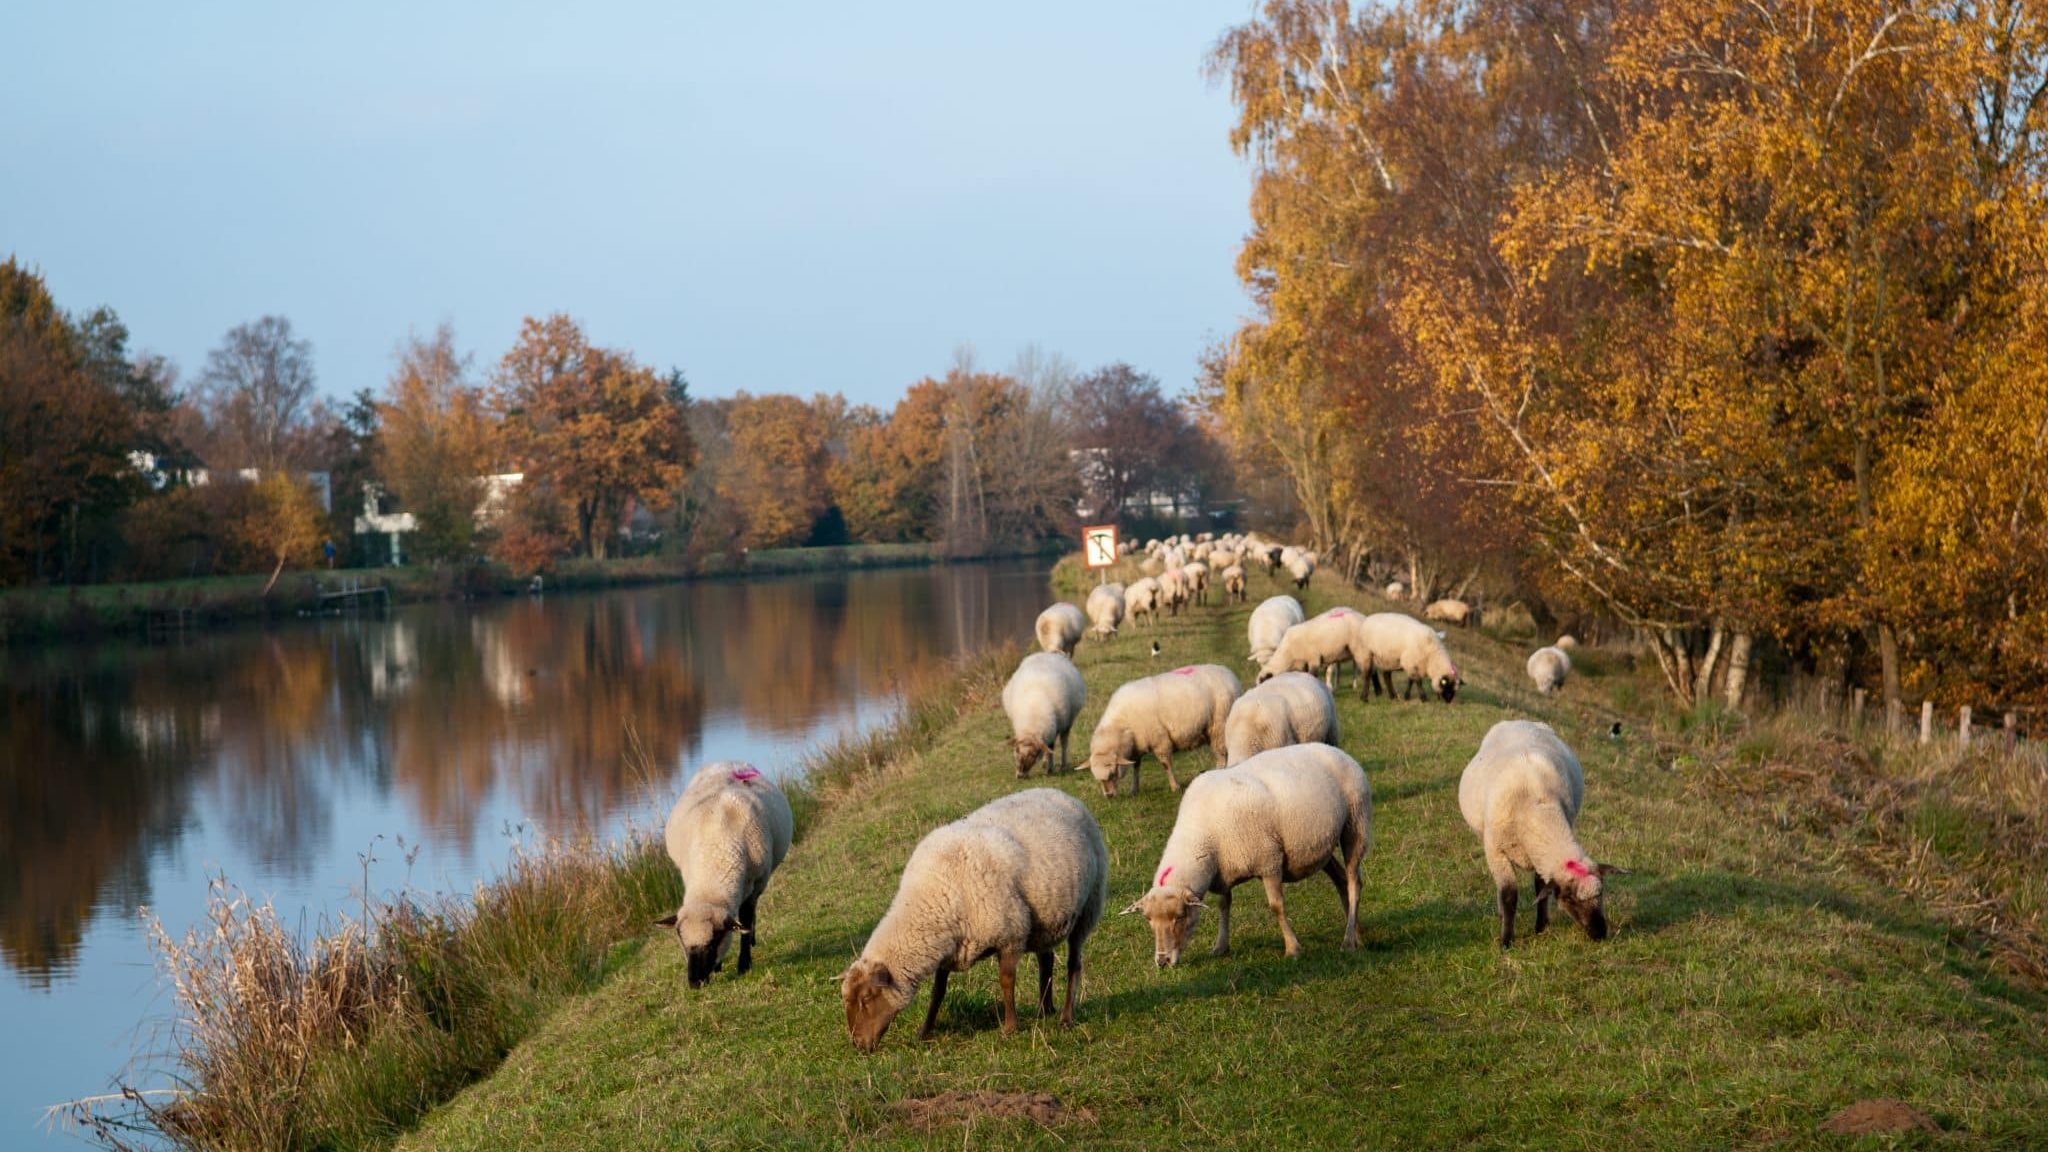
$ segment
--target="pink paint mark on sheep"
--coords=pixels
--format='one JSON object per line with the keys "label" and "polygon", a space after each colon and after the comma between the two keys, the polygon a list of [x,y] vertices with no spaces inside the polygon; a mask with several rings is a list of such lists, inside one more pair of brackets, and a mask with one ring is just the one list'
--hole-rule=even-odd
{"label": "pink paint mark on sheep", "polygon": [[1568,859],[1564,865],[1566,871],[1575,878],[1584,879],[1593,875],[1587,866],[1576,859]]}
{"label": "pink paint mark on sheep", "polygon": [[1173,674],[1181,676],[1188,676],[1194,674],[1195,670],[1194,666],[1186,666],[1175,670]]}
{"label": "pink paint mark on sheep", "polygon": [[1163,885],[1173,870],[1173,865],[1167,865],[1159,873],[1155,881],[1155,887]]}
{"label": "pink paint mark on sheep", "polygon": [[749,767],[736,770],[731,774],[731,778],[742,783],[749,783],[759,778],[762,774],[756,769]]}
{"label": "pink paint mark on sheep", "polygon": [[1331,609],[1328,615],[1334,618],[1341,618],[1348,614],[1346,610],[1342,608]]}

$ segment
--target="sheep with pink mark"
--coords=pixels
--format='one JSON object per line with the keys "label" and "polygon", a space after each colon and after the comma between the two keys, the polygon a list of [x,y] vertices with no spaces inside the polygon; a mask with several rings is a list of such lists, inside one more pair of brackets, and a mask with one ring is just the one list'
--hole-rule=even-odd
{"label": "sheep with pink mark", "polygon": [[1361,862],[1371,843],[1371,799],[1368,781],[1358,763],[1339,749],[1321,744],[1300,744],[1264,752],[1234,766],[1205,773],[1190,783],[1149,891],[1123,911],[1144,916],[1154,932],[1154,961],[1160,968],[1177,964],[1210,894],[1218,898],[1218,933],[1212,955],[1225,955],[1229,949],[1231,890],[1241,882],[1259,879],[1279,927],[1287,957],[1298,957],[1302,948],[1287,919],[1283,885],[1320,873],[1331,880],[1345,909],[1344,949],[1355,949],[1359,942],[1357,918]]}
{"label": "sheep with pink mark", "polygon": [[1227,767],[1274,748],[1305,743],[1340,744],[1340,736],[1335,702],[1331,690],[1313,675],[1292,671],[1269,679],[1242,694],[1233,705],[1226,722],[1223,762]]}
{"label": "sheep with pink mark", "polygon": [[1574,827],[1583,802],[1583,773],[1578,758],[1547,724],[1513,719],[1493,725],[1461,776],[1458,797],[1462,814],[1481,842],[1485,862],[1495,884],[1500,925],[1499,943],[1503,950],[1511,946],[1518,898],[1517,869],[1531,873],[1536,912],[1533,932],[1545,931],[1552,898],[1597,942],[1609,933],[1604,911],[1603,878],[1627,870],[1593,861],[1576,839]]}
{"label": "sheep with pink mark", "polygon": [[684,883],[685,899],[677,912],[656,922],[674,931],[685,953],[688,985],[701,988],[721,965],[736,934],[739,940],[738,974],[749,972],[757,929],[756,906],[772,875],[789,850],[793,834],[793,813],[782,789],[749,764],[718,761],[701,767],[673,808],[665,825],[665,846]]}
{"label": "sheep with pink mark", "polygon": [[1208,746],[1219,758],[1225,743],[1225,727],[1230,709],[1242,690],[1237,677],[1228,669],[1214,664],[1185,667],[1124,683],[1110,698],[1090,738],[1089,768],[1106,797],[1118,795],[1127,768],[1133,795],[1139,787],[1139,765],[1148,752],[1164,765],[1171,791],[1181,790],[1172,762],[1173,753]]}

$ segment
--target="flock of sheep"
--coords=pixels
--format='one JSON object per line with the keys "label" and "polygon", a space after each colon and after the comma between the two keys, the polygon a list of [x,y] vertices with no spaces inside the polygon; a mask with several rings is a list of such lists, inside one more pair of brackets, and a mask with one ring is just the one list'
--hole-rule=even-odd
{"label": "flock of sheep", "polygon": [[[1107,798],[1138,789],[1138,765],[1149,753],[1178,793],[1173,754],[1208,746],[1223,765],[1189,782],[1148,891],[1123,911],[1149,921],[1158,966],[1176,965],[1210,896],[1217,907],[1216,956],[1228,952],[1232,889],[1259,880],[1290,957],[1301,947],[1287,920],[1284,885],[1322,873],[1345,906],[1344,949],[1357,948],[1360,868],[1371,842],[1371,791],[1359,763],[1341,749],[1333,688],[1338,667],[1354,665],[1361,697],[1392,692],[1396,669],[1408,678],[1403,696],[1433,691],[1448,704],[1463,682],[1440,633],[1410,616],[1337,607],[1309,620],[1292,595],[1264,600],[1248,620],[1249,659],[1259,670],[1250,691],[1223,665],[1194,665],[1132,680],[1115,690],[1089,739],[1087,765]],[[1064,944],[1066,982],[1061,1022],[1072,1025],[1084,944],[1104,914],[1110,861],[1100,828],[1084,804],[1059,789],[1033,788],[1004,796],[926,835],[911,854],[892,903],[840,983],[851,1042],[868,1053],[928,979],[933,987],[919,1039],[929,1037],[952,973],[997,957],[1004,1032],[1016,1029],[1015,970],[1026,952],[1037,958],[1039,1011],[1052,1015],[1055,950]],[[1305,586],[1315,569],[1315,554],[1250,535],[1149,542],[1143,579],[1094,588],[1084,611],[1060,602],[1036,621],[1039,651],[1024,657],[1001,694],[1019,779],[1043,761],[1047,775],[1069,767],[1068,739],[1087,695],[1070,655],[1084,635],[1114,638],[1124,622],[1205,602],[1212,568],[1232,601],[1244,600],[1247,561]],[[1583,774],[1574,752],[1546,724],[1516,720],[1494,725],[1461,775],[1460,811],[1480,840],[1497,895],[1501,948],[1511,946],[1520,870],[1532,874],[1538,933],[1546,927],[1553,898],[1595,941],[1605,937],[1602,878],[1618,869],[1591,860],[1572,833],[1583,796]],[[701,767],[668,817],[665,844],[685,883],[684,905],[659,923],[677,932],[693,988],[707,982],[738,938],[738,972],[751,968],[756,902],[791,844],[792,814],[781,789],[747,764],[719,763]],[[1570,639],[1531,655],[1527,670],[1540,692],[1556,691],[1570,671]],[[1467,620],[1477,616],[1458,601],[1438,601],[1433,618]]]}

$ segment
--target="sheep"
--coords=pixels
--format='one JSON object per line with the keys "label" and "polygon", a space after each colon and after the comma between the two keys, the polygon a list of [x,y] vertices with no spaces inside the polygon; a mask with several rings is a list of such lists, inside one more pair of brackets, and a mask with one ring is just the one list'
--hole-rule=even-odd
{"label": "sheep", "polygon": [[1207,745],[1214,752],[1223,749],[1225,724],[1232,705],[1242,690],[1238,678],[1225,667],[1212,664],[1186,667],[1126,682],[1113,693],[1091,736],[1089,766],[1105,797],[1118,795],[1124,767],[1129,767],[1133,795],[1139,788],[1139,764],[1148,752],[1164,765],[1172,792],[1180,789],[1171,758],[1173,753]]}
{"label": "sheep", "polygon": [[1157,579],[1160,590],[1160,600],[1167,608],[1170,615],[1177,616],[1179,609],[1187,603],[1189,594],[1188,580],[1184,569],[1177,566],[1167,568]]}
{"label": "sheep", "polygon": [[1125,613],[1125,586],[1120,583],[1105,583],[1090,591],[1086,604],[1086,612],[1091,622],[1090,634],[1099,639],[1112,639],[1117,633]]}
{"label": "sheep", "polygon": [[1142,615],[1149,626],[1156,626],[1156,616],[1160,603],[1160,587],[1157,578],[1147,576],[1134,582],[1125,589],[1125,612],[1134,620]]}
{"label": "sheep", "polygon": [[1071,655],[1087,627],[1087,622],[1080,609],[1069,603],[1061,602],[1048,607],[1036,618],[1035,634],[1038,645],[1043,652]]}
{"label": "sheep", "polygon": [[1443,635],[1422,622],[1403,614],[1390,612],[1366,615],[1356,623],[1360,639],[1370,658],[1366,678],[1374,692],[1382,688],[1378,676],[1384,674],[1386,695],[1393,696],[1392,672],[1398,668],[1407,674],[1403,697],[1419,691],[1424,697],[1432,685],[1445,703],[1452,702],[1463,679],[1443,642]]}
{"label": "sheep", "polygon": [[1261,752],[1288,745],[1310,743],[1340,744],[1340,738],[1335,703],[1331,690],[1311,674],[1292,672],[1275,676],[1241,695],[1233,705],[1225,724],[1224,766],[1231,766]]}
{"label": "sheep", "polygon": [[1551,646],[1538,649],[1530,655],[1526,663],[1526,671],[1538,692],[1547,695],[1560,690],[1571,672],[1571,660],[1566,651],[1559,647]]}
{"label": "sheep", "polygon": [[1156,966],[1175,966],[1198,920],[1205,892],[1218,895],[1218,934],[1212,955],[1228,954],[1232,887],[1255,876],[1263,882],[1267,903],[1279,923],[1287,957],[1298,957],[1301,946],[1287,919],[1282,885],[1321,872],[1329,877],[1345,907],[1344,949],[1358,948],[1357,906],[1360,888],[1360,864],[1371,842],[1371,796],[1367,778],[1357,762],[1340,750],[1323,744],[1301,744],[1264,752],[1235,766],[1207,773],[1190,784],[1156,872],[1152,889],[1123,911],[1145,916],[1154,932]]}
{"label": "sheep", "polygon": [[1286,567],[1289,574],[1298,590],[1307,586],[1316,568],[1316,563],[1310,555],[1305,553],[1297,553]]}
{"label": "sheep", "polygon": [[1181,569],[1186,581],[1191,598],[1197,605],[1206,605],[1210,578],[1210,570],[1208,566],[1198,561],[1192,561]]}
{"label": "sheep", "polygon": [[1226,602],[1242,603],[1246,600],[1247,584],[1245,569],[1241,565],[1233,563],[1222,570],[1221,577],[1226,596]]}
{"label": "sheep", "polygon": [[1073,1026],[1084,944],[1101,917],[1107,898],[1108,854],[1100,828],[1083,803],[1055,789],[1036,788],[1004,796],[926,835],[910,856],[891,904],[856,960],[839,976],[849,1035],[858,1052],[873,1053],[891,1022],[913,999],[925,977],[933,977],[930,1005],[917,1036],[929,1040],[952,971],[963,971],[990,953],[998,958],[1004,1034],[1014,1034],[1018,1026],[1015,998],[1016,968],[1023,952],[1037,956],[1039,1012],[1051,1016],[1053,948],[1066,943],[1066,996],[1059,1022]]}
{"label": "sheep", "polygon": [[1446,598],[1435,601],[1426,607],[1423,614],[1425,620],[1444,622],[1460,626],[1465,626],[1477,623],[1478,610],[1463,600]]}
{"label": "sheep", "polygon": [[1369,650],[1361,643],[1357,626],[1362,617],[1355,609],[1340,606],[1289,628],[1268,658],[1262,663],[1257,679],[1260,684],[1279,674],[1292,671],[1321,672],[1332,678],[1336,667],[1353,662],[1362,673],[1370,665]]}
{"label": "sheep", "polygon": [[702,987],[721,965],[734,934],[739,935],[738,975],[751,969],[758,899],[791,846],[794,816],[783,790],[748,763],[716,762],[703,765],[675,804],[665,824],[665,848],[682,877],[686,895],[678,911],[657,921],[657,926],[674,930],[685,955],[689,987]]}
{"label": "sheep", "polygon": [[1140,569],[1143,575],[1156,578],[1164,572],[1166,567],[1164,560],[1157,555],[1147,557],[1140,565]]}
{"label": "sheep", "polygon": [[1026,656],[1002,690],[1002,705],[1012,727],[1011,745],[1016,755],[1016,775],[1024,779],[1042,756],[1046,762],[1046,775],[1053,771],[1051,747],[1056,738],[1059,745],[1059,769],[1064,772],[1068,766],[1069,732],[1085,703],[1085,683],[1070,659],[1060,653],[1042,652]]}
{"label": "sheep", "polygon": [[1220,572],[1234,566],[1241,566],[1243,559],[1242,554],[1234,548],[1227,548],[1220,545],[1213,549],[1207,561],[1212,568]]}
{"label": "sheep", "polygon": [[1559,649],[1570,650],[1578,647],[1579,643],[1571,634],[1566,634],[1559,637],[1555,642],[1553,646]]}
{"label": "sheep", "polygon": [[1405,584],[1397,580],[1389,583],[1385,589],[1385,595],[1387,599],[1397,601],[1405,599],[1407,594],[1407,588]]}
{"label": "sheep", "polygon": [[1268,598],[1252,612],[1247,625],[1251,663],[1262,664],[1271,657],[1287,630],[1304,620],[1304,612],[1299,602],[1292,596],[1282,595]]}
{"label": "sheep", "polygon": [[1512,719],[1494,725],[1461,775],[1458,797],[1464,819],[1481,840],[1487,867],[1495,882],[1500,923],[1500,947],[1510,948],[1518,896],[1516,868],[1531,871],[1536,908],[1535,933],[1547,928],[1549,899],[1554,896],[1593,941],[1604,940],[1608,930],[1603,907],[1603,878],[1627,870],[1593,862],[1574,837],[1573,827],[1583,799],[1583,773],[1577,757],[1546,723]]}

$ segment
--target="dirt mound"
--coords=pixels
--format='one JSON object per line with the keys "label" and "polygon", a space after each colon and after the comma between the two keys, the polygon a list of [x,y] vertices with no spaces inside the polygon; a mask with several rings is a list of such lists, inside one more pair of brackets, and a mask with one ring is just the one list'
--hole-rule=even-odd
{"label": "dirt mound", "polygon": [[1832,1133],[1852,1135],[1894,1133],[1913,1131],[1938,1132],[1940,1128],[1930,1117],[1900,1100],[1879,1098],[1858,1101],[1841,1110],[1820,1125],[1821,1130]]}
{"label": "dirt mound", "polygon": [[949,1092],[929,1097],[907,1099],[894,1104],[895,1110],[914,1126],[931,1127],[947,1122],[961,1122],[984,1118],[1005,1119],[1026,1119],[1045,1127],[1068,1121],[1093,1122],[1094,1114],[1089,1109],[1070,1109],[1052,1094],[1039,1092],[1013,1093],[978,1090]]}

